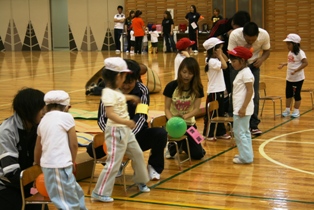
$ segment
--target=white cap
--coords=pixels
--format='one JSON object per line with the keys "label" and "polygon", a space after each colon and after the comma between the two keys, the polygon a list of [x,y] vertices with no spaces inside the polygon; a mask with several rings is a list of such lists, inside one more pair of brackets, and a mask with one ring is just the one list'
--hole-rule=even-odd
{"label": "white cap", "polygon": [[225,42],[215,37],[212,37],[208,39],[203,43],[203,47],[207,50],[208,50],[214,47],[219,44],[223,43]]}
{"label": "white cap", "polygon": [[48,92],[47,92],[44,97],[44,102],[45,100],[46,105],[51,104],[58,104],[68,106],[70,103],[70,98],[68,93],[62,90],[53,90]]}
{"label": "white cap", "polygon": [[106,69],[117,72],[132,72],[132,71],[128,69],[127,64],[121,57],[111,57],[104,60],[104,64]]}
{"label": "white cap", "polygon": [[282,41],[289,42],[300,43],[301,41],[301,39],[299,35],[292,33],[291,34],[287,34],[289,35]]}

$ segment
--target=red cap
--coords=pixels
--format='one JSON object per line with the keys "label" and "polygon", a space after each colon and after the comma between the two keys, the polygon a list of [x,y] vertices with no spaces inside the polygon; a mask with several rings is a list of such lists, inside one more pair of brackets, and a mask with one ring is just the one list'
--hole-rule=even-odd
{"label": "red cap", "polygon": [[236,47],[232,50],[227,51],[229,55],[230,54],[234,56],[242,58],[246,60],[250,59],[252,56],[253,55],[251,51],[250,50],[250,49],[240,46]]}
{"label": "red cap", "polygon": [[151,26],[151,29],[156,29],[156,25],[155,24]]}
{"label": "red cap", "polygon": [[178,50],[182,50],[181,51],[186,49],[191,46],[196,42],[194,41],[192,41],[188,38],[182,38],[176,43],[176,47]]}

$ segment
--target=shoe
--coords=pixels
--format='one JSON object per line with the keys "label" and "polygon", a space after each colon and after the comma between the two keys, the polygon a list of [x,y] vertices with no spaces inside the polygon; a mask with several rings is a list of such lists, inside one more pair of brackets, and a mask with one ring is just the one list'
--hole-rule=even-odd
{"label": "shoe", "polygon": [[239,155],[237,154],[233,157],[235,158],[239,158]]}
{"label": "shoe", "polygon": [[262,131],[257,128],[255,129],[251,129],[251,134],[254,135],[261,135],[262,133]]}
{"label": "shoe", "polygon": [[291,115],[291,118],[296,118],[300,116],[300,115],[299,111],[298,113],[293,112]]}
{"label": "shoe", "polygon": [[148,165],[148,171],[150,178],[151,181],[156,181],[160,180],[160,174],[156,172],[154,168],[150,165]]}
{"label": "shoe", "polygon": [[238,158],[240,157],[236,157],[234,158],[233,159],[233,163],[238,164],[244,164],[244,162],[243,162]]}
{"label": "shoe", "polygon": [[116,50],[116,52],[115,50],[116,54],[120,54],[120,50]]}
{"label": "shoe", "polygon": [[221,136],[217,136],[217,139],[229,139],[232,137],[230,135],[226,133],[227,134],[225,134]]}
{"label": "shoe", "polygon": [[171,156],[169,151],[167,147],[165,154],[165,158],[168,159],[174,159],[174,156]]}
{"label": "shoe", "polygon": [[216,141],[216,138],[214,137],[205,137],[204,136],[205,140],[212,141]]}
{"label": "shoe", "polygon": [[150,188],[146,187],[148,186],[142,183],[140,183],[139,185],[138,183],[138,187],[141,193],[142,192],[150,192]]}
{"label": "shoe", "polygon": [[198,50],[196,50],[192,51],[196,54],[198,53]]}
{"label": "shoe", "polygon": [[102,196],[97,194],[93,192],[92,193],[91,198],[104,202],[112,202],[115,200],[109,196]]}
{"label": "shoe", "polygon": [[290,111],[289,113],[286,109],[282,114],[283,117],[286,117],[290,115]]}
{"label": "shoe", "polygon": [[125,162],[122,162],[118,172],[116,176],[116,178],[118,178],[122,176],[124,168],[125,168],[130,160],[126,160]]}
{"label": "shoe", "polygon": [[129,51],[127,49],[126,54],[129,54]]}

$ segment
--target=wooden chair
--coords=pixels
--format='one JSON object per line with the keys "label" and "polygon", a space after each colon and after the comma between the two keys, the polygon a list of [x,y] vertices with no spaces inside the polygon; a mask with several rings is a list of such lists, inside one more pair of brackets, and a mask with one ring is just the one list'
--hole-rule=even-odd
{"label": "wooden chair", "polygon": [[313,93],[314,89],[309,88],[307,89],[301,89],[301,92],[309,92],[310,94],[311,99],[312,109],[314,109],[313,95]]}
{"label": "wooden chair", "polygon": [[[93,138],[92,146],[93,156],[93,167],[91,175],[90,180],[88,191],[88,194],[90,194],[90,190],[92,182],[94,178],[95,168],[96,170],[96,164],[103,164],[105,163],[107,158],[106,156],[101,158],[99,158],[97,159],[96,155],[96,151],[95,149],[99,147],[103,147],[103,146],[105,143],[104,133],[97,133]],[[122,171],[123,177],[123,182],[124,190],[126,193],[127,189],[125,177],[125,169],[129,161],[128,161],[129,159],[125,156],[123,160],[126,164],[123,169],[123,173]],[[106,151],[105,151],[106,153],[108,152]]]}
{"label": "wooden chair", "polygon": [[[177,138],[173,138],[169,136],[167,138],[168,143],[174,143],[176,147],[176,150],[178,154],[176,156],[177,161],[179,166],[179,170],[182,170],[181,164],[187,161],[189,161],[191,165],[191,158],[189,144],[188,139],[186,135],[181,136],[183,137]],[[189,157],[184,160],[181,161],[179,153],[179,150],[177,142],[185,140],[187,145],[188,156]],[[151,120],[151,127],[160,127],[165,128],[167,121],[167,119],[165,115],[160,116],[156,117]]]}
{"label": "wooden chair", "polygon": [[218,123],[226,123],[229,125],[230,129],[230,134],[233,141],[234,137],[232,124],[233,122],[233,117],[214,117],[214,113],[218,114],[219,105],[218,101],[214,100],[216,101],[212,101],[207,104],[207,112],[208,122],[206,126],[206,136],[208,136],[210,131],[210,125],[213,123],[215,123],[214,137],[215,140],[216,138],[216,134]]}
{"label": "wooden chair", "polygon": [[47,197],[42,196],[40,193],[37,193],[31,196],[26,198],[25,195],[24,190],[24,186],[25,186],[35,181],[39,174],[40,175],[42,172],[41,168],[39,165],[35,165],[23,170],[20,174],[20,186],[22,198],[22,210],[23,210],[25,209],[25,205],[30,204],[42,204],[42,210],[45,208],[45,204],[51,203],[51,200]]}
{"label": "wooden chair", "polygon": [[276,115],[275,102],[276,100],[280,100],[280,110],[281,110],[280,114],[277,114],[281,116],[282,112],[282,97],[280,96],[271,96],[267,95],[266,90],[266,83],[264,82],[260,82],[259,85],[259,91],[262,92],[263,92],[263,96],[260,96],[260,99],[258,99],[263,101],[263,103],[260,116],[262,116],[263,111],[264,109],[264,105],[266,100],[272,101],[273,105],[273,109],[274,119],[275,121]]}

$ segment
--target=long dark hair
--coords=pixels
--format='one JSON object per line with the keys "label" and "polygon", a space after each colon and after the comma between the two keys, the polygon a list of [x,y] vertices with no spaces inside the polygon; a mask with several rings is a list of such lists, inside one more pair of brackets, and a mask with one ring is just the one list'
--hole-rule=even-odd
{"label": "long dark hair", "polygon": [[209,68],[208,63],[209,59],[213,57],[214,51],[219,48],[222,44],[218,44],[216,45],[212,48],[211,48],[208,50],[207,51],[206,63],[205,68],[205,72],[208,72]]}
{"label": "long dark hair", "polygon": [[197,13],[196,6],[195,5],[191,5],[192,8],[193,6],[194,12],[195,13]]}
{"label": "long dark hair", "polygon": [[136,10],[134,17],[139,17],[142,13],[142,11],[138,10]]}
{"label": "long dark hair", "polygon": [[131,10],[129,13],[129,15],[127,19],[131,19],[130,20],[134,17],[130,16],[135,13],[134,10]]}
{"label": "long dark hair", "polygon": [[178,91],[181,95],[184,89],[183,83],[183,79],[180,73],[184,68],[188,69],[189,72],[193,74],[193,77],[190,83],[190,87],[189,92],[191,95],[195,95],[198,98],[200,95],[200,89],[203,89],[203,86],[201,81],[200,72],[200,68],[198,63],[196,59],[192,57],[187,57],[183,59],[178,69],[178,76],[177,80],[178,84]]}
{"label": "long dark hair", "polygon": [[102,76],[106,85],[107,86],[108,86],[113,89],[116,89],[117,87],[116,82],[116,78],[119,73],[120,72],[114,72],[116,71],[109,70],[104,67],[103,66],[102,75]]}
{"label": "long dark hair", "polygon": [[296,55],[298,55],[300,51],[300,43],[291,42],[293,46],[292,52]]}
{"label": "long dark hair", "polygon": [[23,123],[23,125],[25,129],[29,129],[27,126],[28,122],[32,127],[37,126],[36,118],[38,114],[44,107],[45,106],[44,97],[45,94],[41,91],[36,89],[30,88],[24,88],[19,91],[14,98],[13,101],[12,105],[13,109],[21,119]]}
{"label": "long dark hair", "polygon": [[166,11],[163,13],[167,15],[168,16],[164,19],[172,19],[172,16],[170,12],[166,10]]}

